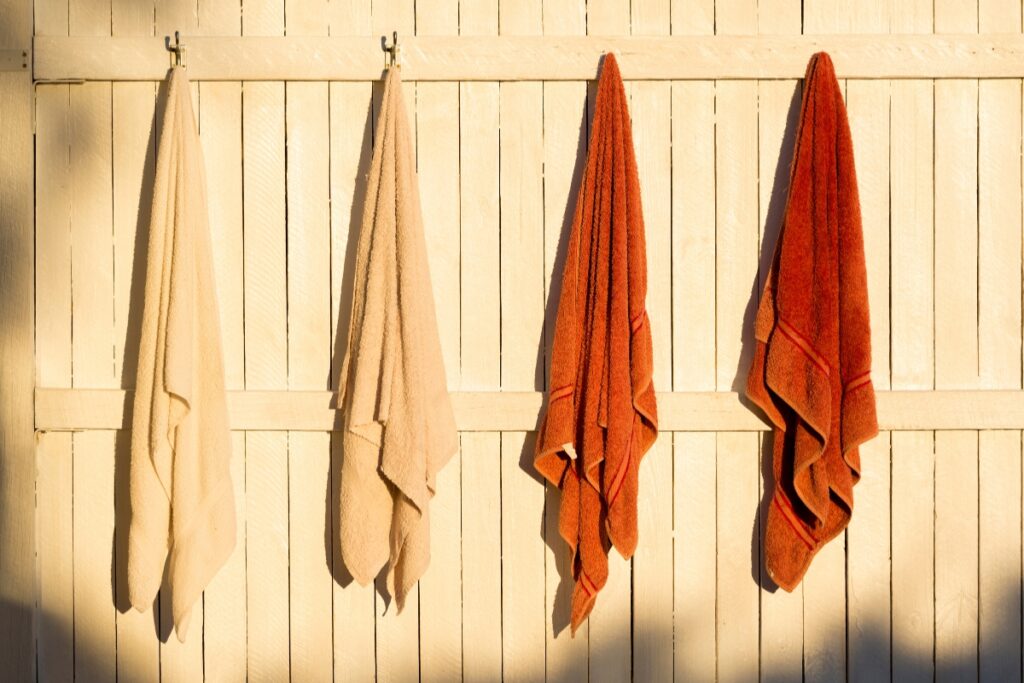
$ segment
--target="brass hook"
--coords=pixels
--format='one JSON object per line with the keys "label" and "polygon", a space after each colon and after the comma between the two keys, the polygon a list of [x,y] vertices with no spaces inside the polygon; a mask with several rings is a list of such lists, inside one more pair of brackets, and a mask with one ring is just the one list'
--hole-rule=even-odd
{"label": "brass hook", "polygon": [[173,46],[171,45],[170,36],[165,36],[165,46],[168,51],[174,53],[175,57],[175,66],[186,67],[186,59],[185,55],[186,49],[186,45],[180,41],[180,32],[175,30],[174,35],[175,42]]}
{"label": "brass hook", "polygon": [[393,31],[393,44],[388,48],[386,35],[381,37],[381,41],[382,51],[388,53],[390,57],[388,67],[401,67],[401,48],[399,44],[397,31]]}

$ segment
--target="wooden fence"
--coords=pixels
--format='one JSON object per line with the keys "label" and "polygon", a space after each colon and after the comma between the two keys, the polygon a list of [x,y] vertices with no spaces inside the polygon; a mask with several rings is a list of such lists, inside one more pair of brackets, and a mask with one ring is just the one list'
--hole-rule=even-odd
{"label": "wooden fence", "polygon": [[[5,624],[0,669],[40,680],[112,680],[649,681],[1022,680],[1022,86],[1024,55],[1021,3],[1014,0],[77,0],[0,0],[13,19],[0,29],[0,263],[10,284],[0,295],[0,429],[0,623]],[[760,563],[765,425],[738,400],[752,351],[752,319],[781,216],[804,65],[821,48],[833,53],[850,112],[864,221],[881,435],[865,446],[853,522],[818,558],[795,593],[771,592]],[[132,390],[159,83],[169,63],[162,36],[182,31],[206,161],[233,433],[239,547],[197,605],[187,644],[169,636],[169,608],[128,611],[124,570],[128,440],[125,408]],[[631,563],[613,556],[610,580],[585,628],[569,638],[565,547],[557,533],[557,494],[530,467],[533,433],[546,377],[562,247],[585,154],[598,57],[609,48],[619,53],[630,102],[647,229],[650,313],[663,433],[641,467],[640,546]],[[461,432],[461,452],[442,473],[432,513],[433,563],[402,615],[342,574],[335,536],[340,447],[333,401],[351,298],[351,269],[384,59],[379,36],[399,32],[443,351]]]}

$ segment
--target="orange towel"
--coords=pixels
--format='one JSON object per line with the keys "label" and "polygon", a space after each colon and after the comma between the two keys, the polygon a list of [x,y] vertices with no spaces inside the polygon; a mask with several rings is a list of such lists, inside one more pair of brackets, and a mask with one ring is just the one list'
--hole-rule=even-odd
{"label": "orange towel", "polygon": [[859,445],[877,434],[874,392],[870,377],[870,336],[865,261],[852,144],[845,108],[829,55],[820,52],[811,58],[806,74],[787,204],[782,227],[755,323],[756,348],[746,393],[767,414],[774,426],[773,447],[774,490],[768,514],[764,543],[766,572],[780,586],[790,592],[799,583],[817,551],[846,528],[852,515],[854,486],[860,475]]}
{"label": "orange towel", "polygon": [[615,58],[609,53],[604,59],[598,91],[587,164],[577,200],[564,269],[553,346],[547,411],[538,434],[535,467],[544,477],[561,488],[560,532],[571,548],[574,580],[571,622],[573,634],[589,614],[608,575],[607,551],[613,546],[628,560],[637,545],[637,472],[640,461],[657,436],[656,400],[652,383],[652,340],[646,310],[646,257],[640,190],[625,93]]}

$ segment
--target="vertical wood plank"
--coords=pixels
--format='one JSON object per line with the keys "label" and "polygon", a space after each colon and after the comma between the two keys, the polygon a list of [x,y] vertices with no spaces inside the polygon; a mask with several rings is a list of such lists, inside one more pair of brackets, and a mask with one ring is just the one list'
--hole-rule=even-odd
{"label": "vertical wood plank", "polygon": [[[672,264],[673,390],[715,390],[716,382],[714,337],[716,328],[716,295],[715,252],[716,248],[715,83],[711,81],[684,81],[672,83]],[[674,584],[673,600],[674,680],[714,681],[717,669],[716,644],[716,593],[707,589],[716,581],[717,557],[716,434],[674,434],[673,474]],[[715,15],[714,0],[671,0],[671,33],[704,35],[714,33]]]}
{"label": "vertical wood plank", "polygon": [[73,516],[74,574],[74,629],[75,647],[74,680],[93,681],[115,680],[116,675],[116,633],[111,566],[111,551],[115,528],[114,501],[114,473],[115,431],[80,432],[74,436],[73,487],[75,506]]}
{"label": "vertical wood plank", "polygon": [[[501,83],[499,90],[500,141],[501,148],[499,172],[501,269],[501,382],[504,390],[538,390],[543,387],[544,257],[543,211],[543,91],[540,82]],[[532,680],[543,675],[546,634],[544,546],[539,530],[543,527],[544,485],[532,468],[535,434],[505,433],[501,436],[502,512],[502,593],[503,679],[508,680]],[[538,34],[542,27],[541,2],[499,3],[499,32],[508,35]]]}
{"label": "vertical wood plank", "polygon": [[675,553],[674,672],[676,681],[714,681],[716,673],[716,595],[709,587],[716,584],[717,558],[716,517],[717,513],[716,472],[717,435],[709,433],[675,433],[674,464],[675,528],[676,532]]}
{"label": "vertical wood plank", "polygon": [[[90,83],[71,89],[72,157],[72,269],[73,385],[84,387],[115,387],[113,328],[114,291],[113,286],[111,117],[111,88],[109,83]],[[113,678],[116,674],[116,623],[111,576],[111,552],[115,521],[113,499],[115,434],[111,432],[77,433],[73,438],[75,450],[73,488],[75,493],[74,526],[75,567],[74,582],[75,677],[87,680]]]}
{"label": "vertical wood plank", "polygon": [[[227,390],[239,390],[245,387],[243,200],[242,107],[242,85],[238,82],[200,83],[201,108],[199,118],[206,172],[210,225],[225,365],[225,381]],[[208,681],[245,681],[247,665],[246,476],[246,435],[233,431],[231,472],[236,510],[236,545],[234,553],[211,581],[204,594],[204,656],[204,674]],[[204,1],[200,6],[198,31],[219,35],[238,35],[241,30],[240,7]]]}
{"label": "vertical wood plank", "polygon": [[[198,24],[198,9],[199,3],[194,0],[155,0],[155,18],[157,35],[173,35],[174,30],[179,30],[186,36],[194,31]],[[110,0],[114,2],[123,2],[123,0]]]}
{"label": "vertical wood plank", "polygon": [[462,435],[461,447],[463,453],[461,543],[462,567],[462,601],[463,679],[469,681],[501,680],[502,672],[502,592],[501,507],[493,504],[494,496],[501,496],[501,436],[495,433],[474,432]]}
{"label": "vertical wood plank", "polygon": [[983,681],[1019,681],[1021,677],[1020,653],[1021,647],[1021,436],[1019,431],[987,431],[979,433],[979,507],[978,530],[979,576],[979,609],[978,657],[979,679]]}
{"label": "vertical wood plank", "polygon": [[[716,92],[716,389],[727,390],[741,387],[750,363],[753,319],[757,283],[758,235],[757,158],[748,151],[757,148],[757,83],[752,81],[719,81]],[[759,600],[756,583],[750,579],[757,519],[752,520],[758,497],[757,435],[720,433],[717,438],[717,589],[716,636],[718,659],[718,681],[748,679],[757,675]],[[756,32],[757,18],[756,3],[752,0],[728,0],[716,2],[716,32],[722,34],[751,34]]]}
{"label": "vertical wood plank", "polygon": [[672,231],[673,270],[672,274],[673,388],[677,390],[713,391],[716,385],[715,362],[715,298],[716,205],[715,200],[715,83],[710,81],[680,81],[672,84],[672,166],[673,170]]}
{"label": "vertical wood plank", "polygon": [[[752,346],[752,326],[757,284],[758,236],[757,158],[748,151],[757,148],[757,83],[749,81],[720,81],[717,85],[716,126],[716,389],[724,391],[740,388],[749,369]],[[757,676],[759,603],[758,587],[750,574],[756,551],[756,519],[759,487],[758,442],[757,434],[719,433],[717,440],[717,629],[718,679],[722,681],[746,679]],[[747,15],[736,15],[725,26],[720,22],[718,31],[747,30],[742,21]]]}
{"label": "vertical wood plank", "polygon": [[[39,86],[36,97],[36,127],[41,144],[36,149],[36,192],[47,199],[36,206],[36,319],[35,324],[36,382],[43,386],[70,386],[72,379],[71,202],[69,85]],[[42,681],[71,680],[74,674],[72,634],[66,620],[73,612],[73,502],[72,437],[71,433],[39,433],[36,457],[36,496],[47,504],[38,506],[36,517],[39,618],[37,639],[38,675]]]}
{"label": "vertical wood plank", "polygon": [[892,384],[893,389],[931,389],[934,385],[935,350],[933,342],[935,321],[934,294],[933,167],[934,89],[932,81],[893,81],[891,97],[890,155],[891,237],[890,249],[892,265],[891,279],[900,285],[891,288]]}
{"label": "vertical wood plank", "polygon": [[972,681],[977,679],[978,643],[978,433],[971,431],[942,431],[935,435],[935,587],[936,679],[940,681]]}
{"label": "vertical wood plank", "polygon": [[[544,312],[543,158],[543,91],[540,83],[501,83],[499,97],[501,155],[500,153],[502,388],[506,390],[540,390],[543,385],[542,349]],[[502,585],[503,675],[506,680],[531,680],[543,675],[546,632],[544,558],[543,540],[538,532],[543,522],[544,486],[532,468],[534,434],[506,433],[502,434]],[[502,34],[519,34],[540,32],[540,2],[499,5],[499,24]]]}
{"label": "vertical wood plank", "polygon": [[[672,84],[667,82],[637,82],[629,85],[631,116],[643,205],[647,251],[647,309],[650,316],[654,348],[654,387],[672,387],[672,124]],[[639,472],[638,524],[640,541],[633,559],[633,621],[634,679],[642,681],[669,681],[673,674],[673,606],[664,593],[673,581],[673,452],[671,435],[663,433],[644,457]],[[634,35],[667,35],[670,31],[669,0],[638,0],[631,3],[631,26]]]}
{"label": "vertical wood plank", "polygon": [[[287,387],[288,344],[287,340],[285,204],[285,154],[284,85],[280,82],[245,83],[243,95],[243,191],[245,307],[245,368],[247,389],[283,389]],[[247,432],[246,437],[246,511],[247,667],[249,680],[277,680],[287,675],[289,663],[288,488],[288,436],[280,432]],[[247,32],[250,16],[247,11],[245,20]]]}
{"label": "vertical wood plank", "polygon": [[[933,166],[934,94],[932,81],[893,81],[891,85],[890,121],[890,237],[891,275],[890,279],[892,388],[897,389],[931,389],[934,385],[934,263]],[[892,583],[892,680],[907,681],[932,681],[934,667],[934,435],[930,432],[892,432],[891,513]],[[893,3],[890,29],[896,33],[931,33],[933,3],[929,0]]]}
{"label": "vertical wood plank", "polygon": [[741,681],[755,679],[758,675],[758,587],[751,574],[758,568],[754,561],[758,485],[756,463],[758,459],[758,439],[756,434],[725,432],[717,434],[717,563],[716,567],[717,583],[717,665],[719,681]]}
{"label": "vertical wood plank", "polygon": [[851,680],[868,681],[889,680],[891,663],[890,644],[891,579],[890,556],[890,432],[881,432],[878,436],[861,446],[862,477],[857,486],[854,516],[847,533],[847,628],[849,648],[848,675]]}
{"label": "vertical wood plank", "polygon": [[978,97],[978,303],[978,350],[980,383],[985,388],[1019,389],[1021,385],[1021,210],[1021,83],[1018,79],[980,81]]}
{"label": "vertical wood plank", "polygon": [[[708,341],[715,336],[715,83],[708,81],[672,83],[672,168],[688,170],[672,173],[673,329],[673,389],[678,390],[715,390],[715,346]],[[674,491],[674,671],[676,680],[715,680],[716,594],[708,588],[716,582],[716,436],[712,433],[675,434],[673,487]]]}
{"label": "vertical wood plank", "polygon": [[[890,511],[890,434],[883,432],[861,448],[862,478],[855,491],[855,509],[847,534],[847,607],[848,673],[850,679],[868,681],[888,680],[890,672]],[[854,145],[866,260],[872,348],[872,379],[877,391],[889,389],[890,331],[889,327],[890,197],[889,161],[890,85],[887,80],[874,81],[849,81],[847,87],[848,110]],[[866,31],[887,28],[860,23],[855,19],[854,25]]]}
{"label": "vertical wood plank", "polygon": [[[432,288],[448,386],[453,389],[460,386],[461,299],[460,272],[461,237],[459,184],[460,131],[457,125],[460,96],[458,83],[417,83],[418,170]],[[431,567],[421,580],[420,607],[428,618],[420,620],[421,678],[425,681],[457,680],[462,677],[462,613],[453,607],[460,603],[462,595],[460,532],[461,522],[461,453],[455,456],[438,475],[437,494],[431,503]],[[429,35],[453,35],[458,33],[458,4],[456,0],[431,0],[417,3],[417,32]]]}
{"label": "vertical wood plank", "polygon": [[[978,300],[979,374],[982,387],[1021,389],[1021,148],[1021,81],[1014,79],[980,81],[978,96]],[[978,521],[979,585],[978,674],[982,681],[1021,681],[1021,440],[1019,431],[979,433],[979,517]],[[1020,30],[1022,17],[1021,4],[979,0],[978,30],[983,33]]]}
{"label": "vertical wood plank", "polygon": [[[935,269],[935,321],[936,329],[935,348],[936,388],[959,388],[976,385],[978,374],[978,216],[978,82],[970,79],[942,79],[935,81]],[[976,31],[977,6],[953,0],[938,0],[935,5],[935,32]]]}
{"label": "vertical wood plank", "polygon": [[[892,432],[891,511],[892,581],[892,679],[900,681],[929,681],[933,680],[934,624],[934,475],[935,465],[934,434],[930,432]],[[900,341],[894,337],[894,350]]]}
{"label": "vertical wood plank", "polygon": [[587,35],[628,35],[630,31],[630,3],[622,0],[587,0]]}
{"label": "vertical wood plank", "polygon": [[[329,145],[323,144],[329,137],[329,92],[327,83],[287,83],[286,88],[287,183],[288,387],[293,390],[327,389],[330,382],[331,340],[330,244]],[[303,680],[328,680],[333,676],[332,599],[332,578],[325,550],[323,505],[330,481],[330,435],[325,433],[290,432],[288,473],[289,499],[290,672]],[[317,26],[300,21],[296,32],[315,31]]]}
{"label": "vertical wood plank", "polygon": [[844,679],[846,668],[845,617],[845,581],[846,539],[844,535],[833,540],[818,553],[803,580],[804,602],[804,676],[806,681],[831,681]]}
{"label": "vertical wood plank", "polygon": [[68,0],[67,16],[68,20],[68,35],[77,36],[109,36],[111,32],[111,0]]}
{"label": "vertical wood plank", "polygon": [[[461,387],[470,390],[495,390],[501,387],[501,300],[499,178],[499,83],[468,82],[459,84],[461,251]],[[502,498],[501,434],[493,433],[462,434],[462,584],[463,678],[469,681],[500,680],[502,672],[502,566],[501,506],[492,503]],[[464,35],[494,35],[498,29],[498,4],[488,0],[460,1],[460,33]]]}
{"label": "vertical wood plank", "polygon": [[[417,89],[418,172],[433,293],[448,385],[451,389],[459,386],[461,333],[459,153],[460,135],[458,126],[452,126],[453,112],[458,112],[460,96],[458,83],[419,83]],[[462,675],[462,610],[452,608],[461,601],[462,587],[460,535],[461,519],[461,452],[450,461],[438,476],[437,495],[431,503],[431,567],[421,580],[420,607],[431,618],[420,621],[421,678],[426,681],[458,680]],[[429,0],[416,3],[417,32],[428,35],[454,35],[458,33],[458,0]]]}
{"label": "vertical wood plank", "polygon": [[69,32],[69,17],[70,3],[66,0],[55,2],[51,0],[34,0],[34,4],[32,16],[28,21],[27,35],[31,36],[34,30],[35,35],[46,36],[67,36]]}
{"label": "vertical wood plank", "polygon": [[[289,389],[321,389],[330,385],[331,343],[331,299],[330,146],[323,143],[330,136],[329,87],[327,83],[287,83],[285,92],[287,155],[288,365]],[[317,491],[330,491],[330,434],[290,432],[288,436],[290,631],[290,674],[303,680],[330,680],[333,676],[333,579],[326,554],[325,533],[320,530],[326,519]],[[286,36],[328,35],[327,0],[286,1]]]}
{"label": "vertical wood plank", "polygon": [[[978,84],[975,80],[936,80],[935,89],[935,383],[937,389],[976,386],[978,378]],[[978,434],[973,432],[937,432],[935,438],[935,672],[937,681],[976,680],[978,648]],[[971,32],[977,30],[977,5],[944,0],[935,3],[935,32]]]}

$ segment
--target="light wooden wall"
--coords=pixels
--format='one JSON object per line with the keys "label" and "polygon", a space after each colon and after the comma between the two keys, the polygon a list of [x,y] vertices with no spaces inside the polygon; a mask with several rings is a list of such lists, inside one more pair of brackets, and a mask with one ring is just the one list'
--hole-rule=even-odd
{"label": "light wooden wall", "polygon": [[[610,579],[587,626],[569,639],[565,548],[557,533],[557,494],[531,471],[532,432],[500,430],[501,415],[480,415],[442,476],[433,506],[433,562],[401,616],[342,574],[335,537],[340,440],[323,430],[255,424],[233,436],[239,547],[197,605],[188,643],[169,637],[169,610],[128,611],[124,575],[127,437],[118,420],[38,433],[36,493],[38,603],[37,674],[42,680],[269,680],[492,681],[841,680],[1021,680],[1022,480],[1020,419],[981,431],[981,420],[1022,399],[1022,84],[1015,78],[844,79],[857,157],[869,274],[876,388],[881,391],[1011,391],[970,394],[979,422],[882,433],[863,448],[864,473],[850,530],[824,549],[794,594],[764,590],[759,547],[764,491],[760,428],[663,432],[641,467],[640,546],[632,563],[613,556]],[[193,89],[207,165],[228,389],[247,392],[327,392],[335,386],[347,327],[353,253],[381,85],[368,81],[201,81]],[[564,236],[583,159],[595,84],[584,81],[409,81],[404,85],[416,139],[427,243],[449,385],[454,392],[543,391]],[[627,84],[643,192],[657,389],[664,392],[734,392],[742,386],[751,353],[751,323],[784,203],[800,84],[796,79],[636,80]],[[34,0],[37,36],[263,36],[514,36],[797,35],[1021,32],[1021,4],[1010,0],[296,0]],[[36,85],[35,351],[38,387],[131,389],[142,284],[134,275],[143,257],[154,149],[155,81],[90,81]]]}

